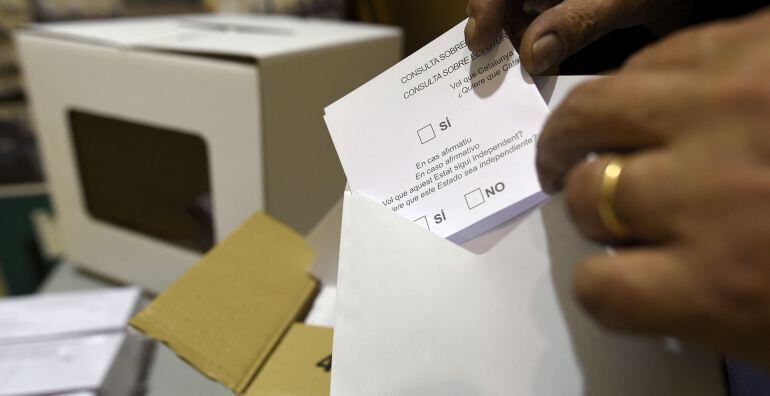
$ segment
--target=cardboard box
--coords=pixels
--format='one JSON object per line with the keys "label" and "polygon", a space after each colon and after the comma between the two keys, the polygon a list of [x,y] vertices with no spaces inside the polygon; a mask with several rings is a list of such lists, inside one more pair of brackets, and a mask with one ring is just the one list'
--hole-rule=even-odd
{"label": "cardboard box", "polygon": [[127,319],[138,309],[140,293],[138,288],[111,289],[7,298],[0,300],[0,386],[0,396],[18,395],[89,394],[109,396],[131,396],[141,390],[151,346],[149,342],[134,332],[126,330]]}
{"label": "cardboard box", "polygon": [[339,197],[346,181],[322,118],[322,108],[398,61],[401,54],[400,30],[388,27],[288,17],[245,16],[220,14],[32,25],[16,35],[32,110],[68,260],[112,279],[139,284],[151,291],[160,292],[252,213],[262,210],[305,235]]}
{"label": "cardboard box", "polygon": [[[332,329],[296,324],[305,316],[318,290],[318,282],[309,274],[316,254],[301,236],[264,214],[256,214],[206,255],[202,260],[131,320],[131,325],[150,336],[166,344],[184,360],[208,377],[224,385],[237,394],[310,396],[329,395]],[[333,243],[326,246],[335,249]]]}

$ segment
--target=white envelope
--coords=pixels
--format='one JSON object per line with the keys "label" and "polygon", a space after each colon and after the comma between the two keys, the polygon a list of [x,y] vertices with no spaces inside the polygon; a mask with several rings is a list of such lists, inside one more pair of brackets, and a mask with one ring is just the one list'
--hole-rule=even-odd
{"label": "white envelope", "polygon": [[[721,395],[725,393],[719,356],[669,339],[653,339],[609,333],[598,326],[579,307],[573,297],[571,283],[573,264],[586,254],[603,249],[584,241],[572,227],[557,196],[538,208],[461,247],[426,231],[360,194],[346,192],[344,202],[333,354],[332,396],[564,395],[623,396]],[[564,96],[557,85],[552,97]],[[553,88],[553,80],[544,86]]]}

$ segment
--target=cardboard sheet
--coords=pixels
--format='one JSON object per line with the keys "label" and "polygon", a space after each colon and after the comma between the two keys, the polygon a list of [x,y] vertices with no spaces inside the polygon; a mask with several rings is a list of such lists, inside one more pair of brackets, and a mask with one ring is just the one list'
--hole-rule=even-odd
{"label": "cardboard sheet", "polygon": [[238,393],[244,392],[293,321],[305,310],[306,303],[315,291],[317,283],[307,274],[315,256],[312,250],[299,235],[264,214],[256,214],[210,252],[194,267],[131,321],[132,325],[150,336],[163,342],[200,371]]}
{"label": "cardboard sheet", "polygon": [[260,374],[244,395],[249,396],[274,396],[278,395],[295,396],[329,396],[331,359],[332,347],[332,330],[328,328],[317,327],[294,324]]}

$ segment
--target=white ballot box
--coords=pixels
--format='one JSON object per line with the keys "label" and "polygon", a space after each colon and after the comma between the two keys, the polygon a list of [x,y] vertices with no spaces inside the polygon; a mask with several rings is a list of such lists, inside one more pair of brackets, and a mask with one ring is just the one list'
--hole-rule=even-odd
{"label": "white ballot box", "polygon": [[[572,271],[575,263],[586,254],[600,252],[602,248],[585,241],[573,228],[558,197],[460,246],[404,219],[389,208],[358,193],[347,192],[344,199],[333,357],[332,396],[380,395],[451,396],[555,395],[628,396],[724,395],[721,365],[717,355],[668,339],[618,334],[603,329],[583,312],[572,295]],[[560,78],[560,82],[544,81],[539,86],[552,106],[576,80]]]}
{"label": "white ballot box", "polygon": [[127,331],[126,326],[129,318],[138,308],[140,293],[138,288],[112,289],[6,298],[0,301],[0,396],[37,395],[81,395],[130,396],[141,390],[150,344],[136,333]]}
{"label": "white ballot box", "polygon": [[339,198],[346,181],[323,121],[322,108],[396,62],[401,56],[401,32],[396,28],[354,23],[272,16],[250,16],[219,14],[33,25],[19,32],[16,37],[33,114],[67,258],[75,264],[117,280],[139,284],[151,291],[161,291],[252,213],[262,210],[305,235]]}

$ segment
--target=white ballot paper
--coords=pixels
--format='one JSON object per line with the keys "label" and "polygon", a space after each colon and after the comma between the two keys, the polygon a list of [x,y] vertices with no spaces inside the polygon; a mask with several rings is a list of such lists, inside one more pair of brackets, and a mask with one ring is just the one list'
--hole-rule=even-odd
{"label": "white ballot paper", "polygon": [[463,22],[434,41],[350,94],[326,108],[325,119],[352,190],[378,202],[419,225],[456,243],[468,240],[534,206],[545,198],[538,183],[534,162],[537,136],[548,113],[546,105],[528,74],[520,67],[518,54],[504,33],[500,34],[491,46],[481,53],[473,53],[465,44]]}

